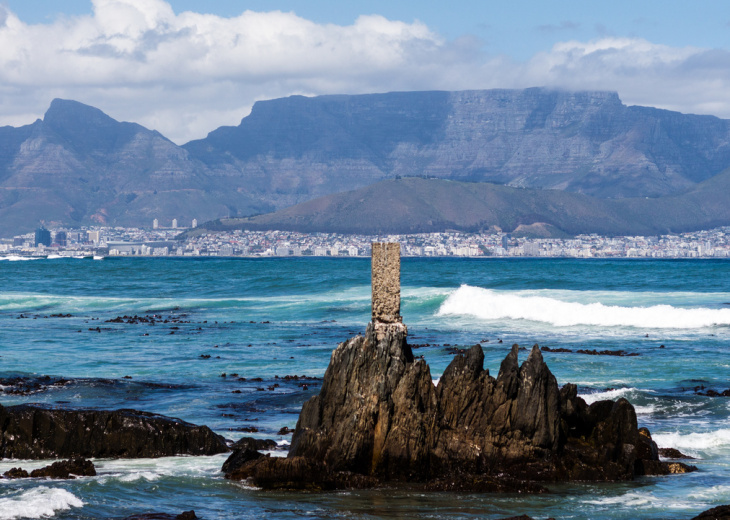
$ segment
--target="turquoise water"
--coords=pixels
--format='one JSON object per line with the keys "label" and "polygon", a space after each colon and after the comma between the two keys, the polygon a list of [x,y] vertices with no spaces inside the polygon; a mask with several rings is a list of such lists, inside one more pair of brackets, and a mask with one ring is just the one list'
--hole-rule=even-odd
{"label": "turquoise water", "polygon": [[[545,353],[545,358],[560,384],[573,381],[587,401],[624,396],[636,406],[640,425],[649,427],[660,446],[673,447],[696,457],[700,472],[681,476],[642,478],[632,483],[553,485],[549,496],[422,494],[400,489],[307,495],[266,493],[224,480],[218,471],[226,456],[137,460],[95,460],[99,476],[67,482],[0,481],[0,518],[113,518],[148,511],[177,512],[194,509],[200,518],[497,518],[525,513],[538,518],[688,518],[717,504],[730,503],[730,399],[696,396],[695,386],[720,391],[730,388],[730,261],[507,259],[405,259],[402,266],[403,314],[413,344],[425,346],[413,351],[426,359],[436,380],[453,357],[446,346],[483,345],[486,366],[495,374],[510,345],[622,350],[639,356],[616,357]],[[294,428],[302,402],[318,392],[318,380],[284,380],[285,375],[322,377],[334,346],[365,329],[370,314],[370,267],[368,259],[120,259],[98,261],[65,259],[0,262],[0,402],[5,405],[34,402],[73,407],[134,408],[170,415],[209,426],[231,440],[246,435],[277,439],[284,448],[290,437],[277,435],[282,426]],[[155,324],[108,322],[120,316],[155,316]],[[16,465],[32,470],[48,462],[0,461],[0,473]],[[10,378],[26,377],[23,396]]]}

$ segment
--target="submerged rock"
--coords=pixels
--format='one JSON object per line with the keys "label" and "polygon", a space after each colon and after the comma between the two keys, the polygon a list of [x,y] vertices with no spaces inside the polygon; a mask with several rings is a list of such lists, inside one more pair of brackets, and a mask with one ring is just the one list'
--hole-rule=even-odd
{"label": "submerged rock", "polygon": [[370,323],[365,335],[346,340],[333,353],[319,394],[304,404],[294,433],[288,458],[255,458],[230,471],[230,478],[246,478],[262,488],[324,489],[365,486],[396,481],[421,484],[436,489],[528,491],[538,492],[545,489],[528,483],[536,481],[602,481],[629,480],[638,475],[672,473],[671,464],[659,461],[657,447],[648,434],[639,433],[634,407],[624,399],[587,404],[577,394],[577,386],[569,384],[560,389],[536,346],[520,367],[517,344],[502,362],[496,379],[483,368],[484,354],[479,344],[454,358],[435,388],[427,363],[414,357],[406,341],[407,328],[401,323]]}
{"label": "submerged rock", "polygon": [[174,418],[128,409],[112,411],[58,409],[34,405],[21,405],[6,407],[0,406],[0,458],[38,459],[83,457],[90,458],[149,458],[184,454],[195,455],[211,455],[229,451],[224,439],[205,426],[197,426]]}

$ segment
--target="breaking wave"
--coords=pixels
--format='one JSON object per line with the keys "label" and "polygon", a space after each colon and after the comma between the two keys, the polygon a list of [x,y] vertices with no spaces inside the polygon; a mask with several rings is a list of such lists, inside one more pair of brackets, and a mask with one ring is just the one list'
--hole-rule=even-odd
{"label": "breaking wave", "polygon": [[713,452],[719,450],[727,450],[730,446],[730,429],[721,429],[713,431],[683,434],[678,432],[652,434],[653,440],[661,447],[672,447],[691,455],[696,455],[703,452]]}
{"label": "breaking wave", "polygon": [[644,306],[610,305],[598,302],[587,303],[560,300],[552,297],[525,293],[504,292],[463,285],[449,296],[437,311],[439,316],[472,316],[487,320],[509,319],[516,320],[526,320],[546,323],[559,327],[564,327],[581,325],[611,327],[627,327],[669,329],[692,329],[730,325],[730,309],[692,308],[685,308],[664,304]]}
{"label": "breaking wave", "polygon": [[23,518],[29,518],[36,519],[54,516],[56,512],[68,510],[74,507],[81,507],[85,504],[74,495],[65,489],[43,487],[39,487],[9,496],[0,497],[0,520],[11,520]]}

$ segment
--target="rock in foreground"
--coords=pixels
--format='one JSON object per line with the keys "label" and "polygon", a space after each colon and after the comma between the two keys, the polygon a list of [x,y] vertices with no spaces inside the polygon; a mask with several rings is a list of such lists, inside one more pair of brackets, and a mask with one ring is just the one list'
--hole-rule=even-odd
{"label": "rock in foreground", "polygon": [[370,324],[365,335],[349,339],[334,351],[319,394],[304,404],[287,458],[249,457],[237,468],[229,468],[230,478],[246,478],[262,488],[320,489],[369,486],[378,483],[398,481],[423,484],[427,489],[518,491],[539,491],[544,488],[528,484],[535,481],[606,481],[629,480],[638,475],[672,473],[692,470],[678,462],[675,468],[659,460],[657,447],[647,431],[639,431],[633,406],[626,400],[596,402],[589,406],[577,394],[577,386],[569,384],[560,389],[536,347],[520,367],[516,344],[502,363],[496,379],[483,369],[484,353],[479,345],[452,360],[435,388],[428,365],[422,360],[415,360],[406,341],[406,327],[401,324]]}
{"label": "rock in foreground", "polygon": [[38,459],[83,457],[88,458],[147,458],[178,455],[211,455],[229,451],[223,438],[204,426],[197,426],[174,418],[128,409],[112,411],[56,409],[34,405],[20,405],[0,408],[0,458]]}

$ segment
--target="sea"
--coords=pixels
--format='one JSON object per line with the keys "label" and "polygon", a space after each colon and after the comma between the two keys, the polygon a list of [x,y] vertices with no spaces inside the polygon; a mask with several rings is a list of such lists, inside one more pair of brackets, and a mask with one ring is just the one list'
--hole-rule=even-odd
{"label": "sea", "polygon": [[[116,460],[94,459],[98,475],[70,480],[0,480],[0,518],[108,519],[153,512],[176,514],[193,509],[201,519],[494,519],[524,514],[540,519],[688,519],[713,506],[730,503],[730,398],[698,395],[730,388],[730,262],[726,260],[533,259],[403,258],[401,267],[403,316],[415,354],[426,358],[435,384],[457,351],[480,343],[485,353],[485,365],[495,377],[512,344],[568,349],[573,352],[543,354],[559,384],[575,383],[586,402],[624,397],[636,407],[639,425],[648,427],[660,447],[673,447],[693,457],[698,472],[617,483],[549,483],[550,494],[423,493],[399,487],[377,490],[316,493],[268,492],[224,479],[220,469],[227,456]],[[332,351],[342,341],[364,332],[370,317],[370,261],[365,258],[193,258],[24,259],[4,256],[0,261],[0,404],[38,403],[66,408],[135,409],[168,415],[209,427],[232,441],[247,436],[277,440],[272,456],[284,456],[294,428],[303,402],[317,394]],[[50,461],[0,460],[0,473],[16,466],[31,470]],[[625,356],[601,356],[576,353],[578,349],[624,351]]]}

